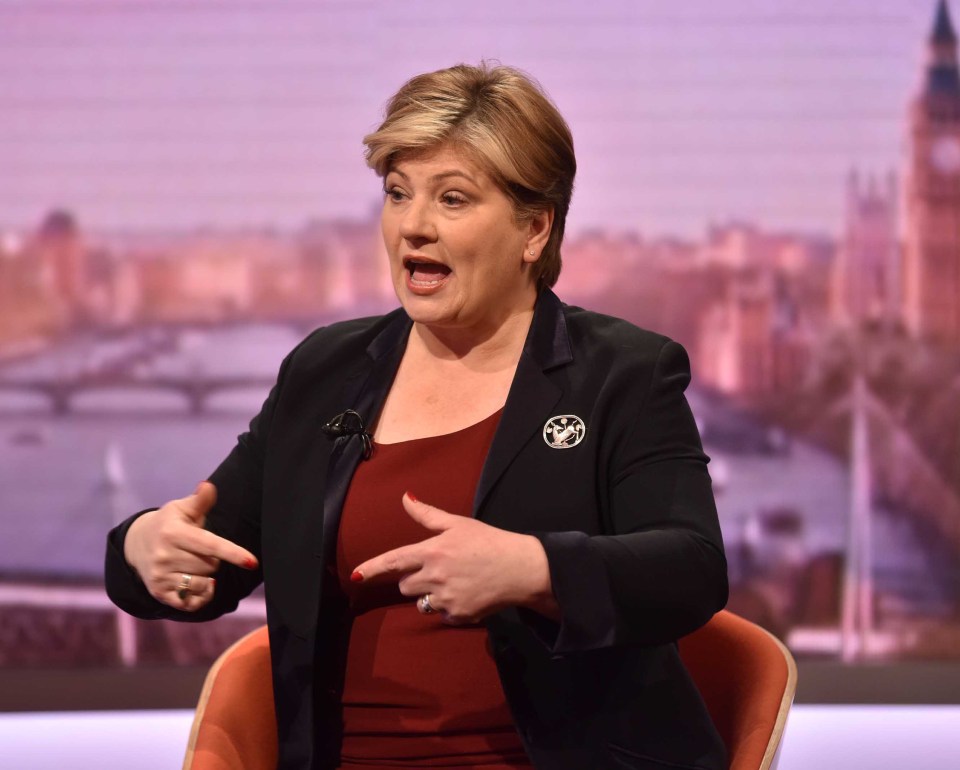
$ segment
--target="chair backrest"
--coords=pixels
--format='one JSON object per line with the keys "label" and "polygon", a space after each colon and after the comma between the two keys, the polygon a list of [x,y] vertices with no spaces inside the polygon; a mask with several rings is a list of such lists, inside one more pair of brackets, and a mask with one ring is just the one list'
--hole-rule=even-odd
{"label": "chair backrest", "polygon": [[680,655],[702,695],[714,722],[728,749],[730,770],[766,770],[776,767],[778,752],[789,709],[793,701],[797,678],[796,665],[790,652],[776,637],[755,624],[728,611],[721,611],[700,629],[679,641]]}
{"label": "chair backrest", "polygon": [[267,627],[263,626],[243,637],[221,654],[207,674],[198,704],[189,739],[183,770],[276,770],[278,747]]}
{"label": "chair backrest", "polygon": [[[679,641],[680,655],[701,693],[729,753],[730,770],[767,770],[774,768],[786,718],[796,690],[796,667],[792,656],[782,643],[762,628],[728,611],[721,611],[702,628]],[[182,770],[275,770],[278,753],[267,629],[265,625],[240,639],[219,657],[208,673],[199,699]]]}

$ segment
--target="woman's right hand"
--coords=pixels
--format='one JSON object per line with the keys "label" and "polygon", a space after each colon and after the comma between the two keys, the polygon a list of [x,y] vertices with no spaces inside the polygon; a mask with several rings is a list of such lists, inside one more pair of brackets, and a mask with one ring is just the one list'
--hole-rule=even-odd
{"label": "woman's right hand", "polygon": [[166,503],[159,509],[143,514],[130,525],[124,543],[124,556],[128,564],[136,571],[151,595],[159,601],[180,610],[197,611],[213,598],[216,583],[211,576],[218,569],[221,559],[244,569],[257,569],[257,558],[249,551],[204,529],[205,516],[216,502],[216,486],[205,481],[199,484],[193,495]]}

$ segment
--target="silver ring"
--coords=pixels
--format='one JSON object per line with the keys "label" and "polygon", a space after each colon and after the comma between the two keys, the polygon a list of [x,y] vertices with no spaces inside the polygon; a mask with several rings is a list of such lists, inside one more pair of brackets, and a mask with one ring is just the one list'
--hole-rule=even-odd
{"label": "silver ring", "polygon": [[423,614],[434,614],[437,610],[432,605],[430,601],[430,594],[424,594],[418,601],[418,610]]}
{"label": "silver ring", "polygon": [[177,589],[177,595],[181,601],[185,601],[189,594],[189,590],[192,580],[192,575],[185,573],[181,573],[181,581]]}

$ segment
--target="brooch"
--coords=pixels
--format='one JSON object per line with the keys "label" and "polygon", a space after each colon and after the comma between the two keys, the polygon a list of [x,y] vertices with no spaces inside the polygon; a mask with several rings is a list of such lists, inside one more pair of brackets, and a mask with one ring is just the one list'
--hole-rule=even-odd
{"label": "brooch", "polygon": [[574,447],[582,441],[586,432],[585,422],[575,415],[559,415],[550,418],[546,423],[543,430],[543,438],[548,446],[555,449],[565,449]]}

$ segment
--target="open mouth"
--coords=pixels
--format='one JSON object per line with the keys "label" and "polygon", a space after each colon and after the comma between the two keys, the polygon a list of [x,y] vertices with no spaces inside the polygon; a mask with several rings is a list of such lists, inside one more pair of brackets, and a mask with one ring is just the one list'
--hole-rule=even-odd
{"label": "open mouth", "polygon": [[409,274],[409,280],[411,284],[418,287],[429,288],[437,286],[444,282],[451,272],[450,268],[441,263],[418,257],[411,256],[404,258],[403,263]]}

